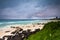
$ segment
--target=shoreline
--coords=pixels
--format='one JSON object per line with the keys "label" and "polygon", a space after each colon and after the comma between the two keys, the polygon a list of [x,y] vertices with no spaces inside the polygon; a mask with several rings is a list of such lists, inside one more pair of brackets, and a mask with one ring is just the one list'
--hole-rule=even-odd
{"label": "shoreline", "polygon": [[[46,23],[31,23],[31,24],[21,25],[20,23],[19,25],[9,25],[7,27],[0,29],[0,39],[5,39],[5,36],[7,38],[11,36],[16,36],[17,35],[17,33],[21,35],[22,34],[22,32],[24,33],[25,31],[29,31],[30,34],[32,32],[32,33],[35,32],[36,30],[42,30],[44,28],[44,26]],[[53,22],[56,22],[56,21],[53,21]],[[49,22],[51,22],[50,20]],[[21,37],[23,36],[24,37],[23,35]],[[47,22],[48,23],[48,22]]]}
{"label": "shoreline", "polygon": [[40,25],[36,24],[29,24],[25,25],[10,25],[10,27],[0,29],[0,38],[3,38],[5,36],[14,35],[16,34],[10,34],[13,32],[20,29],[23,29],[23,31],[27,31],[28,29],[32,31],[31,32],[35,31],[35,29],[41,29],[39,30],[43,29],[43,26],[45,25],[39,24]]}

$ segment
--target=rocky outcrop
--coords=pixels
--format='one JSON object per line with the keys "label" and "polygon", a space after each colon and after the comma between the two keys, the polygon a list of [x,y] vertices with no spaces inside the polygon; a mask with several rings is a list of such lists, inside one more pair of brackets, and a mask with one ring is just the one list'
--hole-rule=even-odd
{"label": "rocky outcrop", "polygon": [[40,31],[40,29],[34,29],[36,30],[32,32],[31,29],[25,30],[24,30],[20,28],[21,29],[18,29],[10,34],[14,34],[10,36],[5,35],[7,36],[5,36],[1,39],[0,40],[24,40],[24,38],[27,38],[28,40],[28,36],[37,32],[38,31]]}

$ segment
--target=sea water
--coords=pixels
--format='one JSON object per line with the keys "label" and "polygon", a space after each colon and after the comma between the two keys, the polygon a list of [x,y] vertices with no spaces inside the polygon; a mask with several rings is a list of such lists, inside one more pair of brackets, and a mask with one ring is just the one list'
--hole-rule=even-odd
{"label": "sea water", "polygon": [[36,23],[40,22],[40,23],[48,21],[49,20],[45,20],[35,19],[0,19],[0,28],[3,28],[7,26],[8,25],[12,25],[21,24],[26,25],[24,24]]}

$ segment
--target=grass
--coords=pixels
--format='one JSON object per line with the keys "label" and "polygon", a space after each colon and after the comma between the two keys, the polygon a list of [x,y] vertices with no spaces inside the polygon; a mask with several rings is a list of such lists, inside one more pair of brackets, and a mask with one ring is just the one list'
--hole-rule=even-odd
{"label": "grass", "polygon": [[28,37],[29,38],[24,40],[60,40],[60,21],[58,22],[50,22],[46,24],[45,24],[44,28],[40,31],[35,33],[36,34],[32,34]]}

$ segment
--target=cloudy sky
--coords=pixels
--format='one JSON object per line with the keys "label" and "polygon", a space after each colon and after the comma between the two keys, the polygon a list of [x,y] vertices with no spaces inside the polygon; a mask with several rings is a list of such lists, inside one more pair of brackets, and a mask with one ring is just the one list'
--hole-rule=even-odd
{"label": "cloudy sky", "polygon": [[0,0],[0,19],[40,19],[49,18],[53,18],[57,16],[60,17],[60,0]]}

